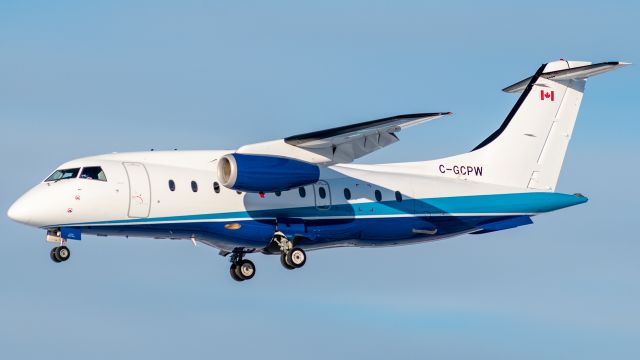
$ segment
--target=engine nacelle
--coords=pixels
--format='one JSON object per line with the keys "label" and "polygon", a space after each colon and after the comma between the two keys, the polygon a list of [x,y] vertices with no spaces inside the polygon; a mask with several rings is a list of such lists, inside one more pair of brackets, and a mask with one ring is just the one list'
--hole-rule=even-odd
{"label": "engine nacelle", "polygon": [[312,184],[319,180],[320,171],[317,165],[289,158],[272,156],[243,154],[227,154],[218,160],[218,177],[223,186],[235,190],[249,192],[273,192],[282,191],[301,186]]}

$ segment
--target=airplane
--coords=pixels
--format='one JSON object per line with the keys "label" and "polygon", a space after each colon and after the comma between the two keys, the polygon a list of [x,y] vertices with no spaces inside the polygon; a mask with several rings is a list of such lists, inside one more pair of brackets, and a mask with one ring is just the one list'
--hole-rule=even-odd
{"label": "airplane", "polygon": [[623,62],[597,63],[561,60],[545,63],[531,76],[504,89],[508,93],[522,93],[500,127],[469,152],[436,160],[368,165],[351,163],[356,159],[399,141],[398,132],[452,113],[444,112],[401,115],[292,136],[277,140],[246,145],[234,150],[178,151],[154,151],[107,154],[82,158],[66,162],[13,203],[6,214],[14,221],[46,230],[46,241],[56,244],[49,253],[54,263],[66,262],[70,257],[69,243],[86,235],[137,237],[185,240],[212,246],[231,261],[230,274],[236,282],[254,278],[257,266],[245,256],[255,253],[279,255],[282,266],[290,270],[305,266],[308,251],[336,247],[373,247],[405,245],[439,240],[465,234],[485,234],[531,224],[534,216],[587,202],[585,195],[554,192],[588,78],[627,65]]}

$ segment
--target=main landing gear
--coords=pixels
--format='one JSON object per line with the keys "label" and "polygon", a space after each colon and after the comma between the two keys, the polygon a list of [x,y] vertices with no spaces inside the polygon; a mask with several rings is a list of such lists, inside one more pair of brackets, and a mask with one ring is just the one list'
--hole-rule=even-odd
{"label": "main landing gear", "polygon": [[62,262],[67,261],[70,257],[71,252],[67,246],[61,245],[63,246],[58,246],[51,249],[50,254],[51,259],[55,262],[58,263]]}
{"label": "main landing gear", "polygon": [[280,259],[282,266],[289,270],[291,270],[302,267],[306,262],[306,253],[301,248],[297,248],[293,247],[287,254],[283,253],[280,255]]}
{"label": "main landing gear", "polygon": [[[294,246],[292,242],[286,238],[284,234],[278,231],[274,235],[271,244],[264,249],[262,253],[271,254],[275,254],[280,253],[280,259],[282,266],[289,270],[300,268],[306,264],[306,254],[303,249]],[[230,256],[231,265],[229,271],[233,280],[240,281],[249,280],[255,276],[256,270],[255,264],[251,261],[243,258],[245,254],[242,250],[236,249]],[[225,256],[231,253],[222,251],[220,255]]]}
{"label": "main landing gear", "polygon": [[274,235],[273,241],[279,248],[281,254],[280,256],[280,260],[283,267],[289,270],[291,270],[302,267],[306,262],[306,254],[303,249],[298,247],[294,247],[292,242],[286,238],[284,234],[278,231]]}
{"label": "main landing gear", "polygon": [[254,277],[256,270],[255,264],[251,261],[243,258],[243,253],[235,253],[231,255],[231,259],[230,274],[234,280],[239,281],[249,280]]}

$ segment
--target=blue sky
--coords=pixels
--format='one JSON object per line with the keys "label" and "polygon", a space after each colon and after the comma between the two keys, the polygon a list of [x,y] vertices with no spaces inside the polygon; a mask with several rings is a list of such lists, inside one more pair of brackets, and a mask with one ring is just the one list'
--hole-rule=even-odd
{"label": "blue sky", "polygon": [[[533,226],[482,236],[467,236],[431,244],[384,249],[339,249],[311,252],[304,270],[284,271],[276,257],[254,256],[259,271],[253,281],[237,284],[228,277],[228,263],[209,247],[194,247],[188,242],[89,237],[72,245],[73,259],[61,266],[50,262],[43,232],[0,219],[3,235],[0,274],[0,346],[3,358],[212,358],[241,355],[257,358],[387,358],[490,359],[639,358],[637,340],[640,336],[640,243],[637,238],[638,176],[637,65],[590,80],[557,190],[587,194],[590,203],[537,218]],[[499,125],[517,98],[499,90],[533,73],[541,63],[559,58],[596,61],[640,61],[637,1],[543,3],[450,1],[443,5],[414,1],[237,2],[175,1],[5,1],[0,2],[0,120],[3,129],[0,149],[6,175],[0,178],[0,208],[7,209],[12,201],[65,160],[88,155],[127,150],[233,148],[248,143],[403,113],[453,111],[454,115],[402,133],[401,142],[365,158],[361,162],[411,161],[468,151]]]}

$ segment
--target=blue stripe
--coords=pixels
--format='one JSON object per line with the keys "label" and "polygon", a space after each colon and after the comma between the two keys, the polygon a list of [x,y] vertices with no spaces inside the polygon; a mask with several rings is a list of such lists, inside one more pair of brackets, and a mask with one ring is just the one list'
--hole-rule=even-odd
{"label": "blue stripe", "polygon": [[278,209],[258,210],[159,217],[101,221],[67,224],[57,226],[82,225],[93,224],[97,225],[132,224],[145,222],[179,222],[186,221],[219,220],[234,218],[244,219],[267,218],[292,218],[321,217],[329,219],[335,217],[366,215],[398,215],[419,213],[448,214],[510,214],[514,213],[523,214],[529,214],[547,212],[583,203],[589,200],[585,197],[560,193],[538,192],[524,193],[500,194],[417,199],[407,199],[401,202],[393,201],[373,202],[333,205],[329,210],[319,210],[314,207],[302,207]]}
{"label": "blue stripe", "polygon": [[[497,230],[482,230],[498,222],[511,222],[511,227],[525,225],[525,221],[513,220],[524,216],[502,216],[485,215],[460,217],[450,216],[380,218],[330,219],[306,220],[302,223],[279,223],[278,229],[291,239],[296,239],[296,245],[308,249],[316,249],[335,246],[380,246],[401,245],[439,239],[455,235],[481,230],[478,234]],[[200,241],[221,249],[231,251],[239,247],[249,249],[262,249],[268,245],[276,228],[275,222],[248,219],[236,221],[240,226],[234,230],[225,228],[225,222],[188,222],[149,224],[132,224],[93,226],[82,227],[83,233],[98,235],[133,236],[180,239],[196,238]]]}

